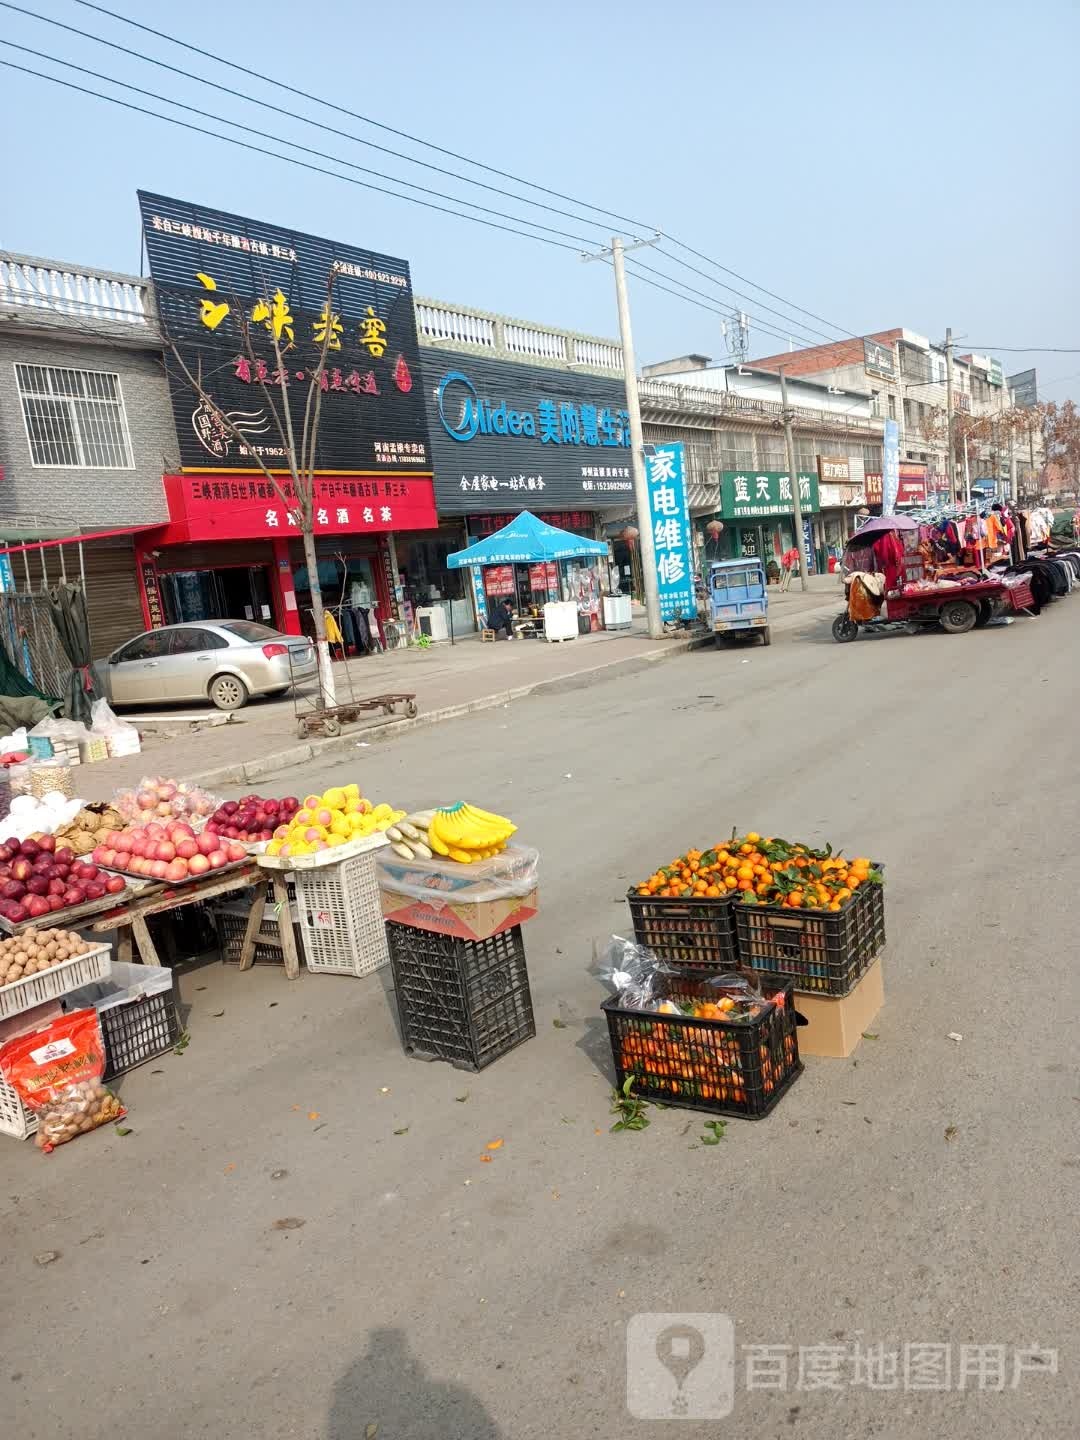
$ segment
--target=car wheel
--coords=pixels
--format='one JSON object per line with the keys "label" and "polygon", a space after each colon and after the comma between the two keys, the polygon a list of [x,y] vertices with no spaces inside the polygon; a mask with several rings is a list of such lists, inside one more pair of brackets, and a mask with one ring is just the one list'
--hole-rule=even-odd
{"label": "car wheel", "polygon": [[218,676],[211,682],[208,692],[209,699],[219,709],[226,711],[233,711],[245,706],[249,697],[249,692],[244,682],[234,675],[226,673]]}

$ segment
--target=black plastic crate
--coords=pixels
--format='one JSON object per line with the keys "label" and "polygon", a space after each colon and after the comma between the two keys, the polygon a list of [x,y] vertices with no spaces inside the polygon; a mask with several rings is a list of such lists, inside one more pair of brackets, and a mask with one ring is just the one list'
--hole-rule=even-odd
{"label": "black plastic crate", "polygon": [[[216,908],[214,915],[218,944],[224,963],[238,965],[249,913],[238,908]],[[277,924],[269,905],[264,912],[262,925],[255,944],[254,963],[283,965],[283,956],[279,941]],[[298,956],[303,954],[301,932],[298,922],[294,920],[293,925],[295,942]]]}
{"label": "black plastic crate", "polygon": [[884,884],[868,883],[860,887],[841,911],[794,910],[770,904],[734,905],[740,963],[756,972],[793,983],[796,991],[842,997],[850,992],[885,945]]}
{"label": "black plastic crate", "polygon": [[[777,998],[777,1003],[765,1005],[757,1018],[745,1020],[697,1018],[680,1014],[660,1014],[621,1007],[617,997],[604,1002],[618,1089],[632,1073],[635,1094],[667,1104],[756,1120],[768,1115],[801,1072],[792,985],[775,992],[766,989],[764,999]],[[659,996],[681,1004],[716,999],[717,991],[706,982],[689,975],[685,979],[665,977],[658,989]]]}
{"label": "black plastic crate", "polygon": [[484,940],[470,941],[388,921],[386,926],[397,1005],[405,1052],[418,1058],[444,1059],[461,1068],[478,1071],[536,1033],[521,927],[516,927]]}
{"label": "black plastic crate", "polygon": [[169,1051],[178,1041],[182,1029],[176,1001],[176,993],[174,984],[167,989],[151,995],[143,995],[120,1004],[98,1009],[105,1049],[106,1065],[104,1076],[106,1080],[125,1073]]}
{"label": "black plastic crate", "polygon": [[732,899],[728,896],[687,899],[640,894],[634,888],[627,893],[636,942],[654,952],[658,957],[687,969],[711,973],[733,968],[737,963],[737,943]]}

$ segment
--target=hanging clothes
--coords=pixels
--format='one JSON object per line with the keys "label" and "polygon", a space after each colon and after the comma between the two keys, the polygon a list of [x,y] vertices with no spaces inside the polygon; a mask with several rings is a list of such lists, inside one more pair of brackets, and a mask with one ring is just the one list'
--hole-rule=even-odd
{"label": "hanging clothes", "polygon": [[879,536],[872,547],[877,567],[885,577],[885,587],[886,593],[897,591],[900,585],[904,553],[902,543],[895,531],[888,531]]}

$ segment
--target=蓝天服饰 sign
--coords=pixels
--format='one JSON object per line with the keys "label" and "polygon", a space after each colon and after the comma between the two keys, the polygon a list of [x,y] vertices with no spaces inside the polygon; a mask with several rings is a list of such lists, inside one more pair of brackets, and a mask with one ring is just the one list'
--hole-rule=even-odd
{"label": "\u84dd\u5929\u670d\u9970 sign", "polygon": [[[790,476],[785,472],[744,470],[721,472],[720,513],[723,519],[756,518],[793,513],[794,503]],[[820,501],[818,476],[811,472],[800,472],[797,477],[801,510],[805,513],[816,513],[820,508]]]}

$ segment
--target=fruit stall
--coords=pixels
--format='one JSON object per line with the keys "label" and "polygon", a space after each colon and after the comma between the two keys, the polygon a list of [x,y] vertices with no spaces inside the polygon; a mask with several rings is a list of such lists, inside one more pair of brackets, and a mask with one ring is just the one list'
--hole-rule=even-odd
{"label": "fruit stall", "polygon": [[125,1115],[113,1080],[188,1040],[181,1027],[173,968],[184,915],[209,921],[223,962],[247,971],[256,963],[277,965],[290,980],[301,973],[361,976],[391,965],[405,1052],[478,1070],[535,1033],[521,926],[537,913],[537,853],[513,841],[513,822],[466,802],[413,812],[365,797],[352,780],[317,794],[220,800],[193,783],[159,775],[116,795],[109,804],[85,805],[60,793],[15,798],[7,823],[12,831],[0,844],[0,1134],[35,1140],[46,1151]]}

